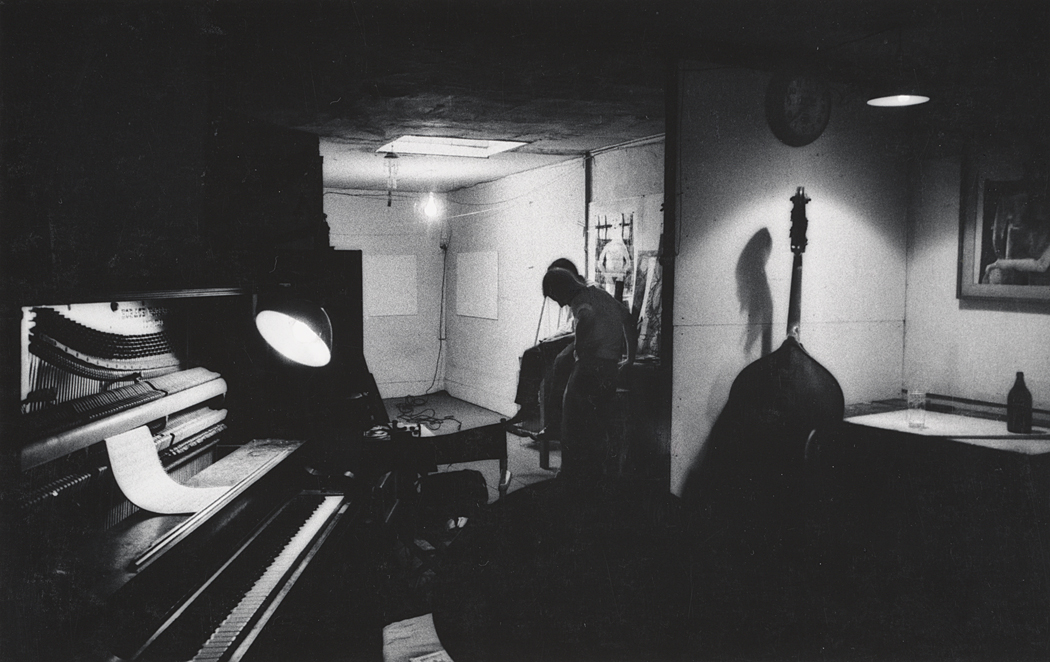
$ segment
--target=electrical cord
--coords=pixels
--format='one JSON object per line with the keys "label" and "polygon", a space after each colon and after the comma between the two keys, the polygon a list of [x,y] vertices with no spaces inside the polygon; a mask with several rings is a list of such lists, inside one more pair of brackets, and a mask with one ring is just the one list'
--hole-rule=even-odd
{"label": "electrical cord", "polygon": [[439,430],[446,421],[456,422],[456,431],[462,430],[462,422],[453,415],[449,415],[442,417],[437,416],[435,409],[430,407],[416,411],[417,407],[422,407],[427,404],[427,398],[418,396],[406,396],[402,402],[397,404],[397,408],[400,413],[398,420],[413,424],[425,425],[432,431]]}
{"label": "electrical cord", "polygon": [[537,325],[536,332],[533,345],[538,344],[539,340],[539,335],[542,324],[543,319],[546,308],[546,297],[541,302],[541,309],[540,314]]}
{"label": "electrical cord", "polygon": [[442,274],[441,287],[439,299],[439,322],[438,337],[439,345],[433,374],[431,384],[425,389],[425,393],[429,393],[436,383],[436,379],[440,365],[444,347],[445,337],[444,321],[445,316],[446,283],[447,267],[448,247],[447,243],[443,248]]}

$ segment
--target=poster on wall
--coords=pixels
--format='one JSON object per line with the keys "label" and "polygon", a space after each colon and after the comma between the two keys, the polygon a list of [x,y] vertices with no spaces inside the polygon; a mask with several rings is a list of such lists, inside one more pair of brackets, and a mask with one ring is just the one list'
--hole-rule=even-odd
{"label": "poster on wall", "polygon": [[459,253],[456,257],[456,311],[458,315],[472,317],[491,319],[498,319],[498,253],[494,251]]}
{"label": "poster on wall", "polygon": [[642,254],[655,255],[662,230],[662,194],[653,194],[615,200],[594,202],[589,206],[587,237],[587,279],[605,289],[634,311],[644,291],[637,290],[638,271],[644,268],[640,261]]}
{"label": "poster on wall", "polygon": [[588,230],[588,258],[587,279],[602,287],[612,295],[629,306],[634,302],[634,273],[636,266],[635,243],[635,227],[640,216],[636,204],[629,204],[620,209],[594,207],[591,211]]}
{"label": "poster on wall", "polygon": [[659,357],[662,313],[662,268],[656,251],[639,251],[635,282],[634,304],[631,308],[636,315],[638,335],[637,358]]}
{"label": "poster on wall", "polygon": [[654,194],[591,204],[588,217],[587,240],[587,279],[603,288],[627,306],[637,321],[639,335],[638,357],[657,357],[659,353],[662,306],[662,272],[658,248],[663,227],[662,194]]}

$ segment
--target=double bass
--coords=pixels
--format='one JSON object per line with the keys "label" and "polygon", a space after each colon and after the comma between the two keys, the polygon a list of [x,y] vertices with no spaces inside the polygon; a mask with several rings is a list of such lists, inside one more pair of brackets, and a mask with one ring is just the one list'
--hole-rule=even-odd
{"label": "double bass", "polygon": [[820,431],[841,422],[844,410],[844,397],[840,385],[832,374],[806,351],[801,342],[801,286],[803,254],[807,244],[806,204],[810,201],[803,187],[798,187],[792,199],[790,238],[793,262],[786,338],[778,349],[746,366],[733,382],[727,403],[711,430],[707,448],[696,477],[700,502],[712,519],[730,523],[742,539],[761,544],[779,545],[784,531],[796,530],[805,493],[807,443]]}

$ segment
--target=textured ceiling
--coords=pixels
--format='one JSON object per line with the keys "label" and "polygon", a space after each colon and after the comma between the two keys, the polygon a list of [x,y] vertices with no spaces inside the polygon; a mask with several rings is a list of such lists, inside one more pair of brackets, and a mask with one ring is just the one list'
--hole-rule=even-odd
{"label": "textured ceiling", "polygon": [[399,163],[398,189],[446,191],[579,156],[590,150],[664,132],[663,60],[658,51],[664,24],[656,3],[626,2],[355,2],[218,5],[206,17],[218,36],[221,67],[215,85],[224,104],[282,125],[308,130],[321,136],[328,186],[385,190],[387,183],[383,158],[374,151],[388,140],[407,134],[518,140],[530,143],[517,151],[480,160],[401,155]]}
{"label": "textured ceiling", "polygon": [[[445,191],[585,154],[591,150],[663,133],[667,61],[693,58],[769,70],[790,64],[814,67],[831,80],[858,94],[892,63],[929,79],[937,97],[923,112],[929,118],[951,118],[982,104],[981,98],[1008,99],[1020,114],[1039,113],[1045,98],[1024,91],[1046,86],[1050,41],[1046,0],[727,0],[713,1],[579,0],[345,0],[337,2],[222,3],[202,5],[199,24],[214,45],[214,97],[222,105],[286,126],[308,130],[321,136],[328,186],[386,190],[386,171],[376,148],[405,133],[527,141],[527,147],[485,160],[401,156],[398,189],[408,191]],[[1031,82],[1004,88],[1002,82]]]}

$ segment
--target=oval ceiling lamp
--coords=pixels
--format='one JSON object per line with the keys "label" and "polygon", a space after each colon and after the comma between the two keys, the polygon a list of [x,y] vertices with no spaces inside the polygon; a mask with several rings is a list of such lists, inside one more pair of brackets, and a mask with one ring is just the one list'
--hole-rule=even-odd
{"label": "oval ceiling lamp", "polygon": [[325,366],[330,362],[333,342],[333,332],[330,319],[322,307],[302,299],[280,298],[260,305],[255,320],[257,328],[267,343],[283,356],[297,363],[312,367]]}
{"label": "oval ceiling lamp", "polygon": [[878,93],[867,101],[868,105],[876,107],[904,107],[918,105],[928,102],[931,99],[926,95],[909,92],[897,92],[892,94]]}

